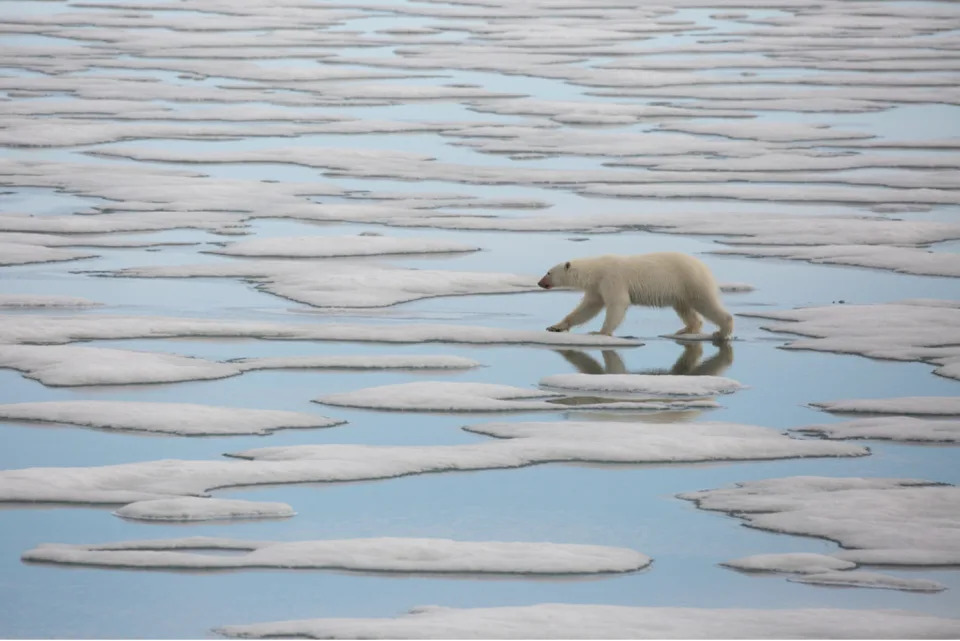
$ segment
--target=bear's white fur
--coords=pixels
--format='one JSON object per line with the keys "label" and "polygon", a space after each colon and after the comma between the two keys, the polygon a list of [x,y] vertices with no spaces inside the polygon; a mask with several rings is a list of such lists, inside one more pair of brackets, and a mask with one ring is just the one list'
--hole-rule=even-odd
{"label": "bear's white fur", "polygon": [[542,288],[564,287],[584,291],[585,295],[579,305],[560,322],[546,329],[559,333],[587,322],[606,307],[606,317],[599,334],[611,335],[621,323],[630,304],[657,307],[672,307],[686,325],[676,333],[698,333],[702,325],[701,314],[719,327],[713,338],[728,339],[733,332],[733,319],[720,302],[718,285],[708,267],[695,257],[675,252],[660,252],[630,256],[610,255],[574,260],[559,264],[549,270],[539,283]]}

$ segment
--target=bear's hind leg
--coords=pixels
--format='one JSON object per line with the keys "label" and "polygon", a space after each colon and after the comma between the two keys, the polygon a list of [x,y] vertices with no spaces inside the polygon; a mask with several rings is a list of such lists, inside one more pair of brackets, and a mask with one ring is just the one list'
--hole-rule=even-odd
{"label": "bear's hind leg", "polygon": [[681,319],[685,323],[684,327],[676,332],[676,334],[695,334],[700,332],[702,325],[702,320],[699,314],[691,307],[687,305],[678,305],[674,305],[674,309]]}
{"label": "bear's hind leg", "polygon": [[719,327],[718,331],[712,336],[716,339],[724,340],[729,338],[733,332],[734,322],[732,315],[723,307],[719,300],[714,297],[712,300],[701,301],[696,308],[703,316]]}

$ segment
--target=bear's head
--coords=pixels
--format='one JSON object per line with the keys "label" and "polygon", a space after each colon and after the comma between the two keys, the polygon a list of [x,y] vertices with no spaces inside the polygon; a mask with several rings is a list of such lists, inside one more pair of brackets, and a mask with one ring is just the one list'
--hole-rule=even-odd
{"label": "bear's head", "polygon": [[567,262],[559,264],[551,268],[540,280],[538,284],[541,288],[548,289],[555,287],[561,287],[570,284],[570,280],[571,262]]}

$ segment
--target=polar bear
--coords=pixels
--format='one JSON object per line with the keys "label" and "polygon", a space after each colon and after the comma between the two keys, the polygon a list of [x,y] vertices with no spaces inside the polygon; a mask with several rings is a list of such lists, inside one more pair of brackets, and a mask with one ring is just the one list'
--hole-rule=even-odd
{"label": "polar bear", "polygon": [[713,336],[717,339],[728,339],[733,332],[733,319],[720,302],[717,283],[708,267],[695,257],[676,252],[659,252],[639,255],[608,255],[574,260],[559,264],[550,269],[537,284],[542,288],[564,287],[584,291],[585,295],[578,306],[560,322],[547,328],[548,331],[562,332],[593,319],[605,306],[606,312],[605,320],[599,334],[611,335],[621,323],[630,304],[658,307],[672,307],[686,325],[676,333],[698,333],[702,325],[701,314],[720,328]]}

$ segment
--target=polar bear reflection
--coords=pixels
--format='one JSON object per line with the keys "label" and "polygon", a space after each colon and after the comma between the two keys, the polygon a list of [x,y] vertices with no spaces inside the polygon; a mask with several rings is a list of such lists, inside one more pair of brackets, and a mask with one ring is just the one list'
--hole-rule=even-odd
{"label": "polar bear reflection", "polygon": [[734,356],[730,342],[717,342],[718,351],[715,355],[701,362],[703,351],[702,342],[682,343],[684,351],[670,369],[658,368],[630,371],[618,353],[613,350],[604,350],[602,354],[603,362],[602,364],[584,351],[578,350],[554,350],[575,367],[580,373],[589,374],[661,374],[684,375],[720,375],[732,365]]}

